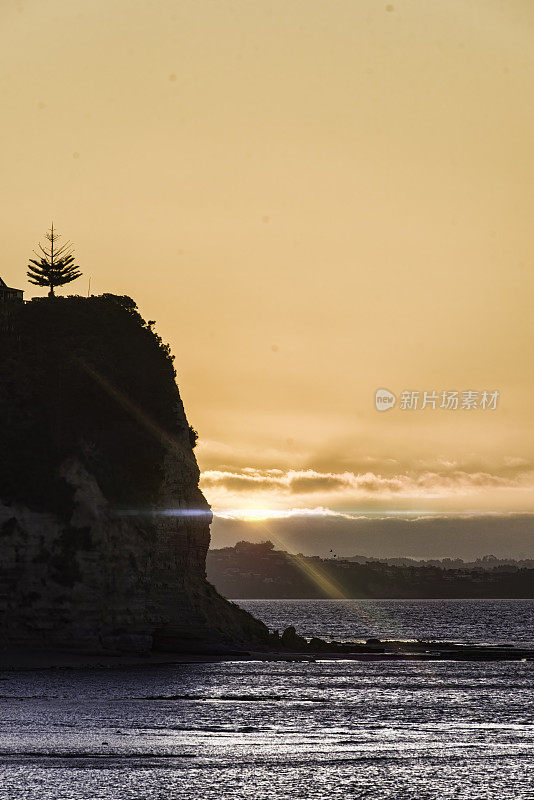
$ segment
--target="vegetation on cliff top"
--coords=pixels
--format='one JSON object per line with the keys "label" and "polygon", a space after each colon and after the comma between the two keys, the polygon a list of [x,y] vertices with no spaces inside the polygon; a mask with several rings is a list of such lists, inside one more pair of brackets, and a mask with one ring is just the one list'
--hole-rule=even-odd
{"label": "vegetation on cliff top", "polygon": [[73,297],[36,300],[18,307],[10,327],[2,332],[0,342],[0,501],[6,504],[21,503],[34,510],[45,510],[68,516],[72,503],[72,489],[60,475],[61,466],[71,457],[76,457],[96,479],[106,498],[118,506],[141,505],[157,502],[165,456],[170,441],[190,460],[197,433],[188,426],[176,382],[172,356],[168,347],[141,316],[132,298],[107,294],[97,297]]}
{"label": "vegetation on cliff top", "polygon": [[33,251],[37,258],[29,260],[27,275],[30,283],[41,287],[49,287],[49,297],[55,297],[54,288],[70,283],[80,277],[82,273],[75,263],[72,244],[69,242],[59,245],[60,236],[55,230],[52,222],[51,230],[45,234],[48,244],[44,246],[39,243],[38,248],[39,252]]}

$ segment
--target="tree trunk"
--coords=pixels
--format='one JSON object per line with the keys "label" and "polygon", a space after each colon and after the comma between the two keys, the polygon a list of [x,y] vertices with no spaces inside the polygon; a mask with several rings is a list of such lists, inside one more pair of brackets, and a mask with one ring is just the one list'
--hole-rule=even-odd
{"label": "tree trunk", "polygon": [[54,292],[54,288],[53,284],[50,284],[49,296],[50,298],[55,297]]}

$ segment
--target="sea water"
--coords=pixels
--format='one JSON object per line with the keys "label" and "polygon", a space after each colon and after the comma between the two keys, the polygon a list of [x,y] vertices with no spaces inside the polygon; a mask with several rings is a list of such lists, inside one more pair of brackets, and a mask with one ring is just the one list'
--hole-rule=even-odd
{"label": "sea water", "polygon": [[[534,797],[534,662],[362,662],[339,659],[335,661],[297,662],[242,661],[94,670],[61,669],[0,672],[0,798],[123,800],[191,798],[269,799],[380,798],[395,800],[442,798],[513,800]],[[273,627],[291,623],[304,632],[341,639],[367,635],[402,637],[393,621],[397,606],[388,601],[379,620],[356,630],[351,604],[296,601],[259,601],[243,603]],[[443,601],[426,602],[424,613],[418,600],[410,617],[407,604],[397,616],[404,635],[454,639],[491,640],[489,625],[491,600],[457,605],[447,629]],[[525,641],[523,624],[531,619],[532,603],[499,601],[503,623],[491,622],[495,640]]]}
{"label": "sea water", "polygon": [[534,646],[534,600],[473,599],[405,600],[236,600],[239,605],[261,619],[272,629],[282,629],[293,624],[300,634],[309,637],[316,636],[329,640],[345,640],[373,638],[390,639],[418,639],[483,644],[513,643],[522,646]]}

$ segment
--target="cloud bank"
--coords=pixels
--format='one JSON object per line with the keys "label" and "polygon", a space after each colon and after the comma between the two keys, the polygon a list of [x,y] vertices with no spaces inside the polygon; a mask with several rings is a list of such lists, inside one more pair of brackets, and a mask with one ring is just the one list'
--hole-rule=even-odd
{"label": "cloud bank", "polygon": [[239,540],[257,541],[272,540],[278,548],[309,555],[332,556],[331,550],[339,557],[346,556],[434,558],[457,557],[470,560],[490,553],[498,557],[534,558],[534,514],[484,514],[430,516],[422,515],[414,518],[350,516],[330,513],[326,515],[300,514],[254,522],[231,518],[216,517],[212,525],[212,548],[232,546]]}
{"label": "cloud bank", "polygon": [[256,507],[277,509],[292,507],[311,508],[319,506],[339,510],[359,510],[370,502],[373,506],[383,504],[385,508],[408,502],[418,503],[443,499],[446,503],[457,503],[459,511],[473,502],[487,504],[490,500],[494,502],[499,495],[516,497],[513,503],[525,506],[522,510],[529,510],[532,503],[534,483],[534,472],[522,462],[505,463],[500,471],[468,471],[451,462],[437,469],[422,469],[387,475],[373,471],[357,472],[351,471],[327,472],[310,469],[262,469],[249,467],[238,470],[207,470],[201,476],[201,487],[216,510],[235,508],[252,509]]}

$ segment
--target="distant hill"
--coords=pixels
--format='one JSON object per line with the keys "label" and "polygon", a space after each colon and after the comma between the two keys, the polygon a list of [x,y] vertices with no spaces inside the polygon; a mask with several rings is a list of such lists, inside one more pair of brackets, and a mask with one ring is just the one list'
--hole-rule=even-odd
{"label": "distant hill", "polygon": [[486,598],[534,598],[534,568],[516,563],[495,564],[490,556],[480,560],[481,567],[471,568],[463,562],[452,567],[445,560],[439,565],[414,562],[398,565],[376,560],[336,559],[323,559],[317,556],[306,556],[275,549],[271,542],[253,543],[242,541],[233,547],[207,551],[207,577],[222,595],[235,599],[270,598]]}
{"label": "distant hill", "polygon": [[442,569],[473,570],[491,570],[502,567],[534,569],[534,559],[525,559],[499,558],[493,555],[486,555],[471,561],[465,561],[459,558],[428,559],[396,558],[375,558],[358,555],[346,558],[345,560],[362,564],[371,563],[383,563],[394,566],[438,567]]}

